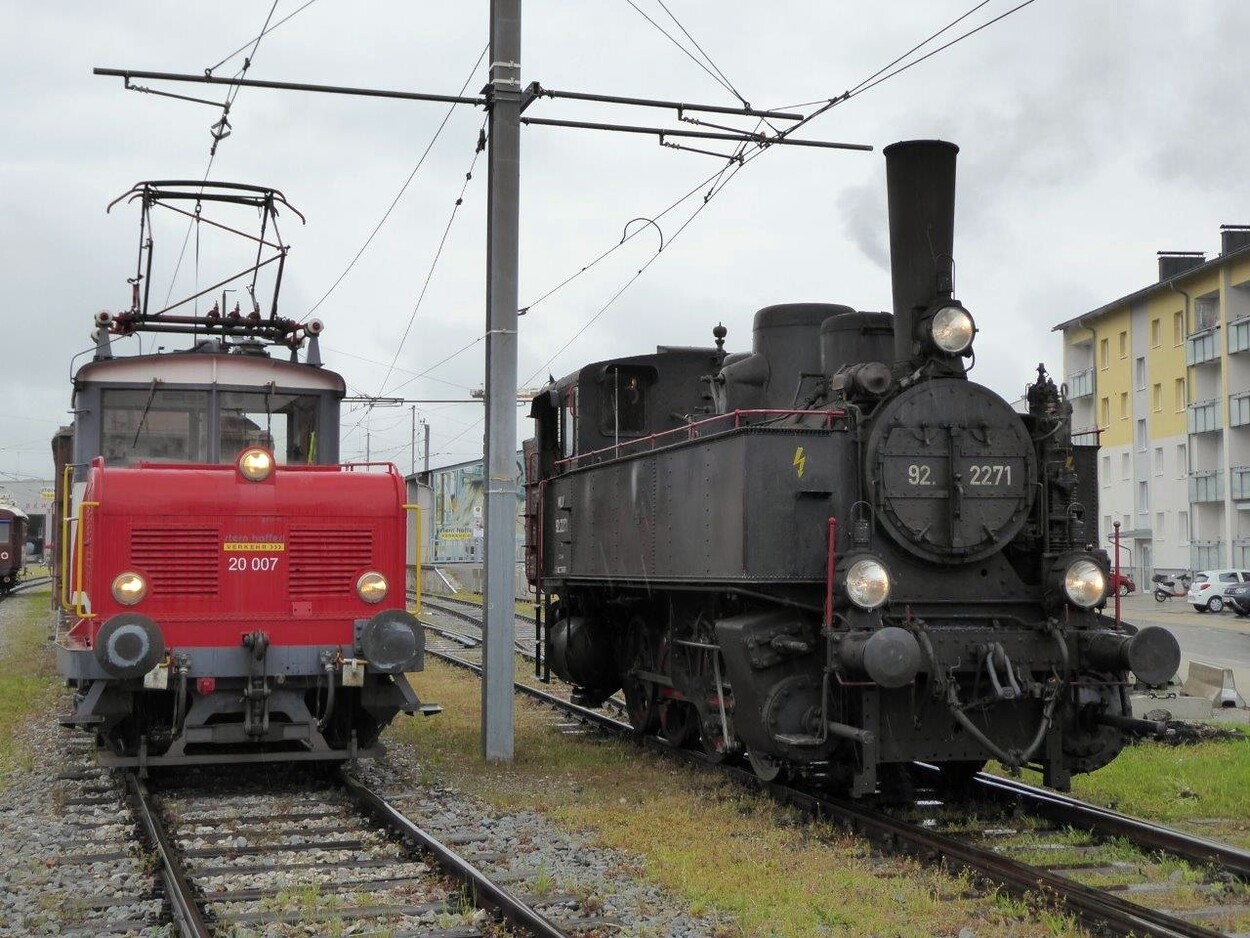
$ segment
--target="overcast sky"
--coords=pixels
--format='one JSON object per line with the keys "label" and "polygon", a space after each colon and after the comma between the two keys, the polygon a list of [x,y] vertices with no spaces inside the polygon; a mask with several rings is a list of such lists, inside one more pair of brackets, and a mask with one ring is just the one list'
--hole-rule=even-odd
{"label": "overcast sky", "polygon": [[[650,138],[537,127],[522,130],[521,295],[520,380],[533,384],[603,357],[647,352],[657,344],[707,344],[718,320],[729,328],[727,348],[748,348],[753,311],[774,302],[820,300],[888,310],[883,146],[900,139],[939,137],[960,144],[955,247],[957,291],[981,327],[975,376],[1009,399],[1017,397],[1040,359],[1062,369],[1054,324],[1152,282],[1157,249],[1218,251],[1220,223],[1250,223],[1247,184],[1250,5],[1243,0],[1038,1],[822,116],[802,131],[808,137],[871,144],[874,153],[777,147],[749,163],[676,238],[698,196],[661,219],[665,250],[652,228],[540,304],[533,302],[618,242],[629,220],[656,215],[724,164],[713,157],[661,148]],[[0,372],[0,476],[51,477],[49,437],[67,418],[72,357],[87,348],[93,313],[127,309],[137,246],[137,212],[105,205],[140,179],[203,178],[217,109],[123,90],[121,79],[92,77],[92,66],[234,75],[243,56],[217,64],[260,32],[271,2],[2,2],[0,74],[0,264],[4,285]],[[480,158],[416,316],[413,311],[474,155],[482,111],[441,105],[242,89],[209,178],[275,186],[308,218],[306,226],[285,215],[281,234],[291,248],[280,313],[301,319],[326,294],[391,205],[445,118],[446,126],[369,248],[320,306],[326,363],[343,374],[354,394],[459,398],[482,384],[486,158]],[[972,0],[901,0],[872,4],[834,0],[664,0],[736,89],[756,107],[779,107],[840,95],[976,4]],[[482,87],[489,3],[317,0],[261,40],[247,77],[448,93]],[[656,0],[524,0],[523,77],[552,88],[734,105],[734,97],[644,18],[636,6],[694,50]],[[157,231],[154,299],[208,285],[226,256],[205,239],[197,272],[191,249],[171,280],[187,225],[171,220]],[[345,412],[343,455],[374,454],[409,466],[410,411]],[[421,404],[418,416],[431,422],[434,465],[481,455],[481,405]],[[528,112],[536,116],[673,125],[666,112],[542,101]],[[942,38],[951,38],[1016,6],[1017,0],[992,0]],[[143,83],[173,92],[221,101],[224,87]],[[279,0],[274,23],[306,1]],[[603,309],[645,263],[646,272]]]}

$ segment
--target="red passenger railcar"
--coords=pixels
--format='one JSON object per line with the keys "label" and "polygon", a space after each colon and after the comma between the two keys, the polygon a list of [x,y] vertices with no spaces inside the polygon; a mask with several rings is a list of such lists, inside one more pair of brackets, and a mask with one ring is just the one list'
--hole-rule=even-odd
{"label": "red passenger railcar", "polygon": [[[97,352],[75,375],[73,453],[62,480],[59,590],[64,625],[58,637],[58,666],[77,694],[69,722],[96,733],[110,765],[160,765],[226,761],[353,758],[374,753],[380,730],[399,712],[425,711],[404,676],[423,667],[422,629],[406,607],[406,552],[412,532],[403,479],[392,465],[339,465],[337,430],[344,380],[320,365],[317,321],[303,324],[261,313],[171,317],[145,313],[136,287],[134,308],[117,316],[97,313]],[[182,183],[147,183],[135,188],[146,209],[183,196],[255,206],[268,221],[281,196],[272,190]],[[144,331],[192,332],[195,344],[183,351],[115,357],[111,339]],[[275,349],[290,353],[289,362],[270,356]]]}
{"label": "red passenger railcar", "polygon": [[22,573],[24,565],[24,555],[28,518],[24,512],[13,506],[0,506],[0,596],[7,594],[16,584]]}

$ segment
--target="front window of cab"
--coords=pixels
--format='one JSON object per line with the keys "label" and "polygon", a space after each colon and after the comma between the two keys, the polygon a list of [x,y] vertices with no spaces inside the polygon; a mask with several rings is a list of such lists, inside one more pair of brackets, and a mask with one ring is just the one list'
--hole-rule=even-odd
{"label": "front window of cab", "polygon": [[278,464],[313,464],[319,462],[317,437],[320,396],[316,393],[295,393],[163,388],[102,390],[101,454],[110,465],[128,465],[140,460],[171,463],[234,463],[243,449],[261,447],[272,452]]}
{"label": "front window of cab", "polygon": [[219,394],[220,418],[220,463],[233,462],[241,451],[249,447],[261,447],[273,453],[277,463],[296,465],[317,463],[317,396],[274,392],[223,392]]}
{"label": "front window of cab", "polygon": [[161,462],[206,462],[208,458],[208,392],[204,390],[154,389],[111,389],[103,391],[101,455],[111,464],[124,464],[142,460]]}

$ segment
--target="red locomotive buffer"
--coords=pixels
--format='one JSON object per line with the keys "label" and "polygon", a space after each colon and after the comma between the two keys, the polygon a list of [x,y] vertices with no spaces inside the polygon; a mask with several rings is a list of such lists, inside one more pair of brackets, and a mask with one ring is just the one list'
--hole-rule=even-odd
{"label": "red locomotive buffer", "polygon": [[[107,765],[150,766],[229,761],[339,760],[377,754],[379,732],[400,712],[437,712],[420,704],[405,675],[423,669],[424,632],[405,604],[410,525],[404,480],[393,465],[339,465],[338,430],[344,379],[320,365],[318,321],[299,323],[254,309],[246,315],[215,306],[204,316],[147,315],[140,288],[145,275],[136,283],[130,311],[97,314],[96,355],[75,373],[72,452],[62,432],[54,442],[59,471],[58,670],[76,691],[73,711],[63,722],[94,732]],[[286,204],[275,190],[199,183],[144,183],[136,188],[146,213],[170,200],[190,198],[258,209],[272,228],[274,204]],[[112,352],[115,339],[144,331],[190,334],[192,348],[119,357]]]}

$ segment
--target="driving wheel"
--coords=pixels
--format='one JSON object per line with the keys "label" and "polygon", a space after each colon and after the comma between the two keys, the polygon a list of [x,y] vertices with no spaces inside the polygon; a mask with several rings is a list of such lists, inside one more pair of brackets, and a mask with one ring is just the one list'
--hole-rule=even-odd
{"label": "driving wheel", "polygon": [[684,701],[664,699],[659,704],[659,716],[661,735],[674,747],[683,747],[693,742],[698,730],[698,713],[692,705]]}

